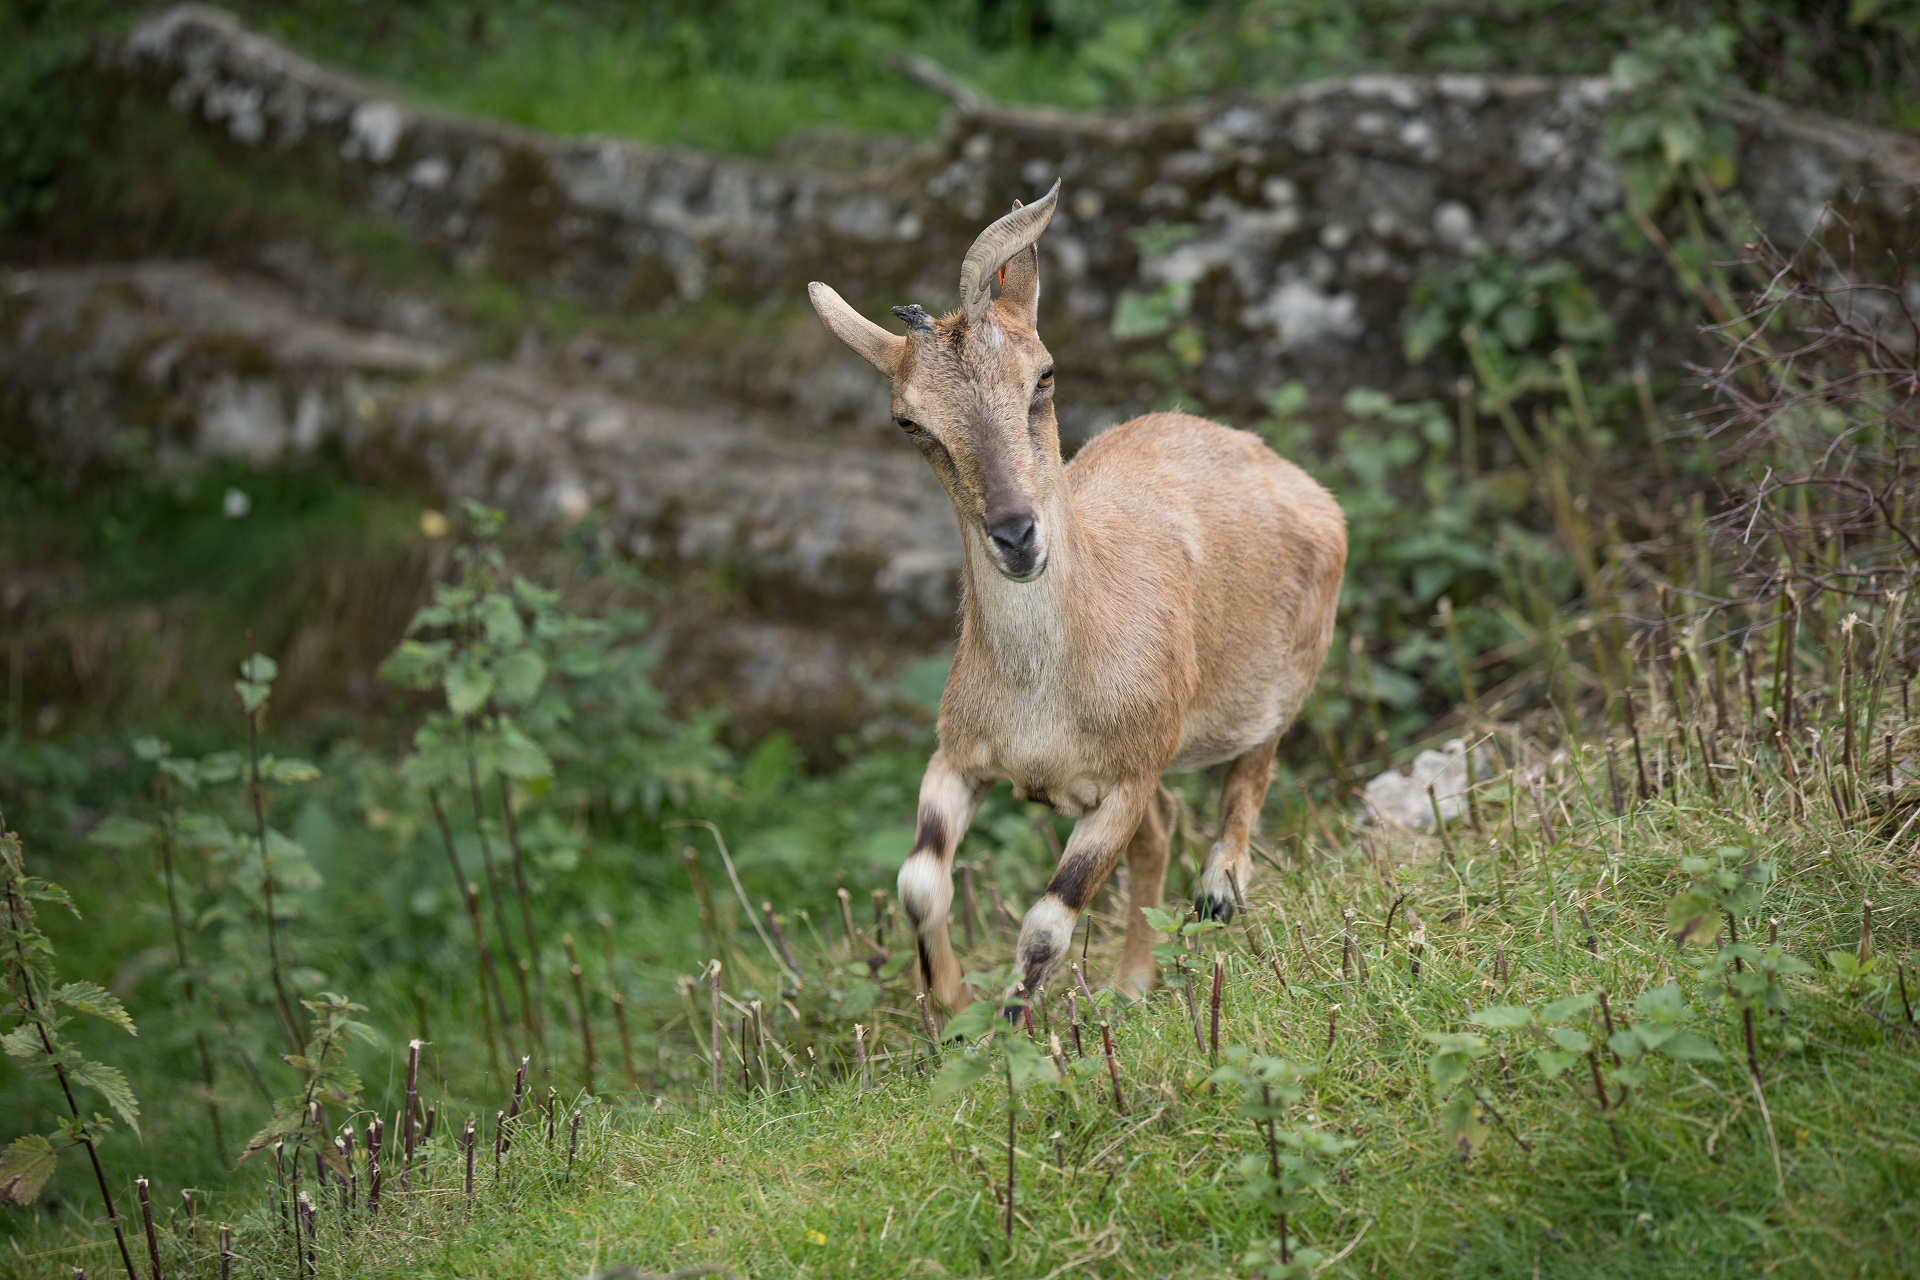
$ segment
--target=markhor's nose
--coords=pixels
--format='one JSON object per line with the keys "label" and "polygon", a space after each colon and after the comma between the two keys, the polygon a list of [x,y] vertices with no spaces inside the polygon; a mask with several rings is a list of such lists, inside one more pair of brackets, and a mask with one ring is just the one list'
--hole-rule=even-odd
{"label": "markhor's nose", "polygon": [[1032,553],[1037,525],[1031,514],[1022,513],[1007,517],[989,526],[988,532],[995,549],[1008,561],[1019,562]]}

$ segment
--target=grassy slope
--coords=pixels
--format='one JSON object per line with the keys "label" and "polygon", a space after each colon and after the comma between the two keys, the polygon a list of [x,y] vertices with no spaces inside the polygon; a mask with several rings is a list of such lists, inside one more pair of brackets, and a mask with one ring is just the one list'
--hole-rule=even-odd
{"label": "grassy slope", "polygon": [[[1780,875],[1764,902],[1789,950],[1809,960],[1857,942],[1860,899],[1874,900],[1880,950],[1910,953],[1920,892],[1889,834],[1842,828],[1823,803],[1807,818],[1788,815],[1777,778],[1750,789],[1729,767],[1716,805],[1693,777],[1621,820],[1594,812],[1572,779],[1561,783],[1551,846],[1532,820],[1497,837],[1459,836],[1460,873],[1436,859],[1432,840],[1379,840],[1407,900],[1383,944],[1389,895],[1357,839],[1314,873],[1266,877],[1252,919],[1289,978],[1283,989],[1237,927],[1229,942],[1221,1041],[1321,1066],[1300,1109],[1325,1129],[1360,1141],[1318,1208],[1295,1218],[1296,1231],[1341,1258],[1333,1275],[1891,1275],[1911,1271],[1910,1242],[1920,1236],[1920,1040],[1896,1037],[1826,975],[1794,981],[1791,1013],[1759,1034],[1772,1142],[1741,1061],[1738,1016],[1712,1006],[1692,972],[1702,948],[1677,955],[1661,936],[1681,857],[1735,841],[1776,861]],[[622,1261],[667,1268],[713,1259],[750,1275],[1052,1274],[1209,1275],[1231,1270],[1264,1227],[1233,1166],[1256,1142],[1228,1092],[1211,1089],[1179,996],[1164,992],[1118,1017],[1115,1035],[1130,1111],[1116,1118],[1102,1076],[1052,1099],[1034,1095],[1019,1132],[1019,1223],[1010,1263],[988,1181],[1004,1177],[1005,1091],[996,1073],[944,1106],[911,1073],[879,1078],[869,1090],[826,1079],[714,1108],[623,1105],[587,1123],[578,1173],[565,1173],[565,1142],[525,1141],[493,1177],[483,1127],[479,1197],[465,1202],[443,1137],[414,1196],[391,1194],[377,1224],[340,1231],[334,1214],[321,1219],[321,1275],[563,1276]],[[1425,1032],[1468,1030],[1467,1010],[1605,988],[1622,1012],[1638,993],[1676,976],[1695,1004],[1696,1028],[1720,1046],[1725,1062],[1655,1067],[1653,1081],[1603,1117],[1581,1067],[1549,1083],[1515,1047],[1510,1082],[1488,1058],[1479,1079],[1531,1152],[1496,1130],[1479,1156],[1463,1164],[1436,1127]],[[1369,972],[1365,985],[1340,981],[1341,909],[1351,907]],[[43,1236],[21,1274],[51,1276],[77,1260],[105,1268]],[[270,1238],[258,1203],[246,1210],[246,1253],[268,1274]],[[884,1034],[903,1046],[916,1037],[898,984]],[[1407,905],[1427,930],[1420,977],[1408,970]],[[826,955],[802,959],[812,981],[832,982]],[[1576,900],[1591,918],[1598,956],[1587,953]],[[1511,983],[1495,981],[1495,949],[1511,964]],[[974,959],[1003,959],[1004,935]],[[1898,1021],[1897,995],[1875,1001]]]}

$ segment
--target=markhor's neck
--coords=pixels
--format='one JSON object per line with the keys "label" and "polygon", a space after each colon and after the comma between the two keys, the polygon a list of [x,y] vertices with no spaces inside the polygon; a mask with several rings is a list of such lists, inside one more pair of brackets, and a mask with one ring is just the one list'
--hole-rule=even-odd
{"label": "markhor's neck", "polygon": [[965,629],[983,640],[996,666],[1013,683],[1029,686],[1049,684],[1065,672],[1069,624],[1067,601],[1077,567],[1077,528],[1062,494],[1041,519],[1047,546],[1046,570],[1035,580],[1021,584],[1005,577],[996,566],[977,521],[962,521]]}

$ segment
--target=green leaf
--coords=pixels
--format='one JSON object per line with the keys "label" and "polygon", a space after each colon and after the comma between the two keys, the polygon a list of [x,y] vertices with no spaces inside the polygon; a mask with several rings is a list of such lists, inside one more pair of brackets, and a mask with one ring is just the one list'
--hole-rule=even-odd
{"label": "green leaf", "polygon": [[1556,1049],[1549,1049],[1542,1047],[1534,1050],[1533,1057],[1543,1073],[1550,1079],[1555,1078],[1579,1060],[1583,1055]]}
{"label": "green leaf", "polygon": [[504,592],[493,592],[484,597],[480,606],[480,613],[487,639],[496,649],[503,650],[515,648],[524,642],[525,634],[524,627],[512,598]]}
{"label": "green leaf", "polygon": [[1508,1030],[1523,1028],[1529,1024],[1533,1016],[1531,1011],[1524,1006],[1495,1006],[1480,1010],[1471,1015],[1470,1020],[1479,1025],[1495,1029]]}
{"label": "green leaf", "polygon": [[41,1135],[29,1134],[16,1139],[0,1155],[0,1203],[23,1205],[31,1204],[56,1168],[57,1153],[48,1139]]}
{"label": "green leaf", "polygon": [[1485,1143],[1489,1131],[1484,1119],[1484,1110],[1470,1092],[1463,1091],[1455,1095],[1442,1111],[1441,1118],[1442,1129],[1451,1145],[1468,1153],[1476,1151]]}
{"label": "green leaf", "polygon": [[423,642],[406,639],[380,665],[378,672],[382,679],[405,688],[428,689],[440,682],[452,647],[448,641]]}
{"label": "green leaf", "polygon": [[276,662],[268,656],[256,652],[241,664],[241,678],[246,681],[263,684],[270,684],[277,677],[278,671]]}
{"label": "green leaf", "polygon": [[1015,1035],[1006,1038],[1006,1049],[1014,1089],[1019,1090],[1034,1082],[1050,1082],[1060,1079],[1057,1065],[1052,1058],[1023,1036]]}
{"label": "green leaf", "polygon": [[159,833],[153,824],[115,814],[104,818],[88,835],[88,842],[98,847],[118,852],[143,852],[152,847]]}
{"label": "green leaf", "polygon": [[1177,934],[1181,923],[1181,917],[1165,910],[1157,908],[1142,908],[1142,914],[1147,924],[1158,933]]}
{"label": "green leaf", "polygon": [[547,667],[543,659],[529,650],[518,650],[507,655],[494,665],[493,672],[499,702],[508,707],[523,707],[534,699],[546,677]]}
{"label": "green leaf", "polygon": [[1554,1027],[1547,1032],[1552,1041],[1568,1052],[1583,1054],[1591,1048],[1591,1041],[1586,1034],[1576,1029],[1567,1027]]}
{"label": "green leaf", "polygon": [[1540,1012],[1541,1020],[1546,1023],[1563,1023],[1572,1017],[1592,1007],[1596,1002],[1596,995],[1591,992],[1568,996],[1552,1002],[1544,1006]]}
{"label": "green leaf", "polygon": [[936,1102],[945,1103],[981,1079],[988,1069],[988,1062],[984,1057],[971,1053],[950,1057],[940,1070],[932,1085],[932,1093]]}
{"label": "green leaf", "polygon": [[88,1060],[83,1060],[68,1070],[69,1081],[84,1085],[98,1092],[129,1127],[138,1135],[139,1104],[126,1078],[117,1068]]}
{"label": "green leaf", "polygon": [[261,775],[268,782],[291,785],[302,784],[316,780],[320,777],[320,770],[310,762],[294,758],[277,758],[269,756],[261,760]]}
{"label": "green leaf", "polygon": [[30,1062],[40,1058],[44,1052],[44,1047],[38,1036],[37,1024],[24,1024],[0,1036],[0,1047],[8,1056]]}
{"label": "green leaf", "polygon": [[491,673],[476,663],[470,661],[448,668],[442,680],[449,711],[458,716],[469,716],[483,708],[494,691],[495,681]]}
{"label": "green leaf", "polygon": [[1723,1060],[1723,1055],[1709,1042],[1699,1035],[1685,1031],[1680,1031],[1664,1040],[1658,1049],[1661,1054],[1676,1061],[1718,1062]]}
{"label": "green leaf", "polygon": [[995,1006],[989,1001],[981,1000],[975,1002],[948,1022],[942,1037],[943,1042],[969,1039],[983,1035],[994,1028]]}
{"label": "green leaf", "polygon": [[1670,1023],[1685,1016],[1687,1009],[1686,1002],[1676,983],[1668,983],[1644,992],[1635,1002],[1634,1009],[1644,1018],[1659,1022]]}
{"label": "green leaf", "polygon": [[522,781],[550,776],[554,770],[551,761],[540,745],[504,716],[498,717],[496,734],[489,761],[492,767],[509,778]]}
{"label": "green leaf", "polygon": [[1710,942],[1719,930],[1719,904],[1714,898],[1694,890],[1676,896],[1669,905],[1667,915],[1669,933],[1676,942],[1682,944]]}
{"label": "green leaf", "polygon": [[1111,332],[1115,338],[1124,341],[1156,336],[1167,332],[1178,319],[1186,315],[1192,303],[1193,283],[1189,281],[1171,281],[1150,292],[1122,291],[1116,302],[1111,321]]}
{"label": "green leaf", "polygon": [[1791,954],[1779,953],[1769,955],[1766,960],[1767,966],[1778,976],[1797,976],[1810,974],[1814,972],[1813,966]]}
{"label": "green leaf", "polygon": [[51,998],[57,1004],[104,1019],[134,1035],[138,1034],[134,1023],[117,997],[95,983],[82,981],[64,983],[51,992]]}
{"label": "green leaf", "polygon": [[1473,1033],[1428,1033],[1426,1038],[1438,1047],[1428,1062],[1429,1076],[1439,1092],[1444,1093],[1456,1087],[1471,1075],[1473,1061],[1488,1052],[1489,1045],[1485,1038]]}
{"label": "green leaf", "polygon": [[250,714],[259,709],[267,700],[272,689],[268,684],[244,681],[236,681],[234,686],[240,697],[245,711]]}

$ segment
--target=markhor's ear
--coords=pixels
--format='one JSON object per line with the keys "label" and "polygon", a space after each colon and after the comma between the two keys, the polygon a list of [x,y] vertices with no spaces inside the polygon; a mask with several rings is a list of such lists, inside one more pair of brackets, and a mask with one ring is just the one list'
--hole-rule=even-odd
{"label": "markhor's ear", "polygon": [[830,330],[850,349],[868,361],[890,379],[895,376],[907,346],[906,338],[891,333],[860,315],[832,288],[820,282],[812,282],[807,289],[814,308]]}
{"label": "markhor's ear", "polygon": [[[1013,256],[1003,267],[1001,275],[1001,292],[996,304],[1010,313],[1022,328],[1037,329],[1037,310],[1040,293],[1038,251],[1036,243]],[[1016,200],[1015,208],[1021,207]]]}

